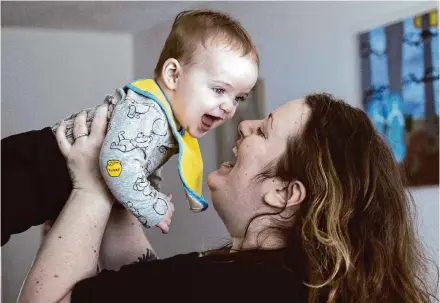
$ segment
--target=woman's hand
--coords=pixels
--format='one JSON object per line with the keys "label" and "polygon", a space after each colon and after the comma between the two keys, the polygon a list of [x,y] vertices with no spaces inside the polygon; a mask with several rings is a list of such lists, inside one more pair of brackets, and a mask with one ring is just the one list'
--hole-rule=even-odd
{"label": "woman's hand", "polygon": [[99,157],[100,151],[107,129],[107,118],[108,104],[103,104],[96,110],[94,119],[92,123],[90,135],[86,123],[86,113],[83,112],[77,116],[74,123],[73,136],[76,139],[72,145],[66,138],[66,128],[63,122],[57,130],[56,135],[60,150],[66,159],[72,181],[73,189],[79,190],[83,190],[90,193],[104,194],[109,195],[110,193],[101,175],[99,167]]}
{"label": "woman's hand", "polygon": [[19,301],[24,303],[69,302],[70,293],[75,284],[79,281],[95,275],[100,251],[101,242],[110,214],[114,199],[101,177],[98,162],[101,147],[107,126],[107,104],[97,108],[89,136],[84,112],[75,119],[74,132],[75,143],[70,144],[66,138],[64,123],[58,129],[56,135],[61,152],[65,156],[70,173],[73,180],[73,191],[53,226],[46,236],[23,286]]}

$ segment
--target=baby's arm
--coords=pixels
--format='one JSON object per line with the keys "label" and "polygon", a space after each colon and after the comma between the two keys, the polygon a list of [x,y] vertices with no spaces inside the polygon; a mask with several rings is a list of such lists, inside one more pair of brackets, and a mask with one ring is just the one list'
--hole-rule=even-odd
{"label": "baby's arm", "polygon": [[[161,222],[167,212],[169,204],[169,198],[158,190],[149,182],[148,161],[161,154],[157,150],[162,140],[162,136],[156,134],[161,133],[156,131],[157,125],[167,125],[165,116],[158,106],[151,100],[144,98],[140,101],[127,97],[116,104],[107,134],[102,147],[100,157],[100,164],[101,172],[109,188],[117,200],[133,213],[144,226],[148,228]],[[143,109],[138,112],[132,108],[137,107]],[[160,118],[165,123],[156,123]]]}

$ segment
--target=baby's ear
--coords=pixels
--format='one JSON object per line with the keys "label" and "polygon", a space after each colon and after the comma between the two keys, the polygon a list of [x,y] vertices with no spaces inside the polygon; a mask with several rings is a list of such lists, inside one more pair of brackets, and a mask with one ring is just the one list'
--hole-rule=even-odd
{"label": "baby's ear", "polygon": [[164,83],[169,90],[176,90],[178,85],[178,82],[181,70],[181,66],[177,60],[173,58],[168,58],[165,62],[162,69],[162,78]]}

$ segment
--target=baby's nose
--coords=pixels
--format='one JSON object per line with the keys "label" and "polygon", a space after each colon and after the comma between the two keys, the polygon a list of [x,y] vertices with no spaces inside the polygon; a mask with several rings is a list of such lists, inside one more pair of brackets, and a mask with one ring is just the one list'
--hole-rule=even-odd
{"label": "baby's nose", "polygon": [[225,102],[224,102],[220,105],[220,109],[226,114],[231,114],[234,109],[234,102],[233,100],[229,100]]}

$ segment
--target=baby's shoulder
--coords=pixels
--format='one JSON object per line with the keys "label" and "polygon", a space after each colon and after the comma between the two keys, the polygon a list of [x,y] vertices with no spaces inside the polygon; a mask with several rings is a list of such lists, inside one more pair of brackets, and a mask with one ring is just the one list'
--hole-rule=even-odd
{"label": "baby's shoulder", "polygon": [[154,100],[139,94],[131,90],[128,90],[127,95],[119,102],[123,103],[123,107],[128,107],[129,111],[128,118],[141,118],[142,115],[148,114],[149,117],[154,116],[160,118],[162,118],[166,120],[166,116],[163,110],[159,104]]}

